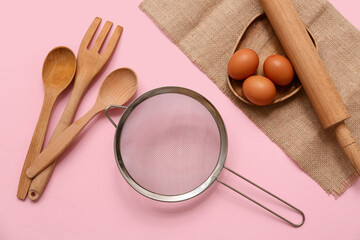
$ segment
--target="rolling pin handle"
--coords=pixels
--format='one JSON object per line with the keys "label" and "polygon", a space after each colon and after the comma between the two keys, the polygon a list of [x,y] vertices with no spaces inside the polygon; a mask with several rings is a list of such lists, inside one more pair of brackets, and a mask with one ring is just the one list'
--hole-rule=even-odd
{"label": "rolling pin handle", "polygon": [[336,124],[333,128],[337,139],[343,151],[346,156],[351,162],[357,173],[360,175],[360,152],[359,147],[355,139],[350,131],[347,127],[344,122],[340,122],[342,123]]}

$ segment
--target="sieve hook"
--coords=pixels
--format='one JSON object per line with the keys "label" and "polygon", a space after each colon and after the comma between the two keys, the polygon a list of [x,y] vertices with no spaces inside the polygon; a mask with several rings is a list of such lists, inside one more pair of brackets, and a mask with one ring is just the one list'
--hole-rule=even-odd
{"label": "sieve hook", "polygon": [[225,166],[223,168],[225,169],[249,183],[276,199],[285,204],[296,211],[297,212],[302,216],[302,220],[299,224],[294,223],[275,212],[260,203],[255,200],[244,194],[232,187],[218,179],[215,180],[232,190],[261,207],[276,216],[294,227],[299,227],[303,225],[305,220],[305,216],[303,212],[294,206],[282,199],[270,192],[251,181]]}
{"label": "sieve hook", "polygon": [[105,110],[105,114],[109,120],[114,126],[116,129],[117,127],[117,125],[116,124],[109,115],[108,112],[109,109],[114,108],[120,108],[125,109],[128,107],[117,105],[109,105]]}

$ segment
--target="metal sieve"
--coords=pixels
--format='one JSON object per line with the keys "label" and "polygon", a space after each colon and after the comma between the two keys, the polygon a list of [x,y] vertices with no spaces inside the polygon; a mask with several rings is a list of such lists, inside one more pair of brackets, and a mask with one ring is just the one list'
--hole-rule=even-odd
{"label": "metal sieve", "polygon": [[[229,188],[293,226],[298,227],[304,223],[305,217],[302,211],[252,182],[225,166],[228,144],[227,135],[224,123],[218,111],[208,100],[201,95],[191,90],[179,87],[162,87],[147,92],[137,98],[128,106],[108,106],[105,112],[110,121],[116,128],[114,143],[115,156],[118,167],[125,180],[137,191],[148,198],[165,202],[174,202],[186,200],[195,197],[210,187],[216,181]],[[219,174],[223,168],[234,174],[295,210],[302,216],[302,221],[298,225],[292,222],[258,202],[218,179]],[[108,110],[114,107],[125,109],[117,125],[108,114]]]}

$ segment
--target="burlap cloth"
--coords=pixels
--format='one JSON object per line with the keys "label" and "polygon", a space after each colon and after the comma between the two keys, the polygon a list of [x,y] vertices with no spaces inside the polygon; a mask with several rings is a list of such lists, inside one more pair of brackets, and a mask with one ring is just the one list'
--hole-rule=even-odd
{"label": "burlap cloth", "polygon": [[[228,61],[233,52],[239,36],[254,18],[263,12],[262,8],[258,0],[208,0],[204,1],[184,0],[144,0],[139,6],[197,66],[274,142],[299,165],[301,169],[314,180],[328,193],[338,197],[353,183],[356,178],[354,170],[351,165],[345,158],[335,139],[334,133],[330,130],[323,130],[303,90],[291,98],[282,103],[260,108],[244,104],[234,96],[227,85],[226,76]],[[360,34],[327,0],[293,0],[294,4],[305,24],[317,41],[319,53],[352,117],[345,122],[356,139],[360,140],[360,129],[358,124],[360,116]]]}

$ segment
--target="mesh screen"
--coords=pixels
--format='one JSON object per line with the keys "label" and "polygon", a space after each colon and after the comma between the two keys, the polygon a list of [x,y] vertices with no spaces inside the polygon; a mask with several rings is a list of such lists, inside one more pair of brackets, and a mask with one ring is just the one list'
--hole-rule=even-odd
{"label": "mesh screen", "polygon": [[167,93],[154,96],[140,103],[131,113],[125,123],[120,138],[120,151],[125,167],[132,178],[142,187],[152,192],[163,195],[179,195],[190,191],[201,185],[210,175],[214,169],[218,161],[220,150],[220,137],[218,128],[213,117],[207,109],[200,103],[192,98],[185,95],[174,93]]}

